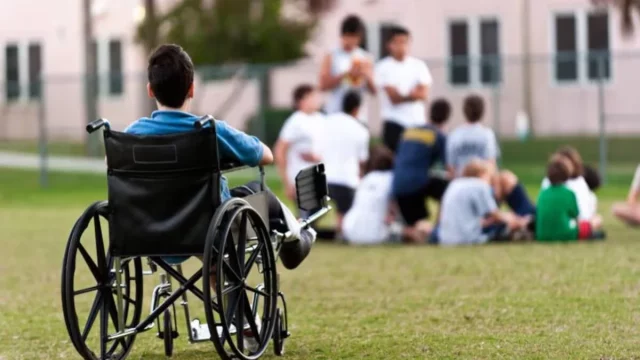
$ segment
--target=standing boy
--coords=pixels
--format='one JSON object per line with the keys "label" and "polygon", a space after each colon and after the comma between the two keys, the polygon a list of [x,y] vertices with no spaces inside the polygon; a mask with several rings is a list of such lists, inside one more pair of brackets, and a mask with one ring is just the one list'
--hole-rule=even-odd
{"label": "standing boy", "polygon": [[318,113],[319,105],[318,93],[311,85],[305,84],[297,87],[293,94],[293,100],[296,111],[287,119],[284,125],[274,148],[275,161],[286,191],[286,195],[290,200],[294,201],[296,197],[295,184],[295,178],[299,171],[320,161],[320,157],[317,153],[317,144],[314,144],[314,138],[321,125],[322,115]]}
{"label": "standing boy", "polygon": [[387,44],[390,54],[376,65],[375,74],[376,85],[381,89],[383,129],[383,143],[395,153],[403,132],[407,128],[424,125],[425,121],[425,102],[429,93],[429,89],[433,82],[431,74],[427,66],[423,61],[409,55],[410,34],[408,30],[402,27],[396,27],[391,30]]}
{"label": "standing boy", "polygon": [[369,142],[370,136],[366,127],[357,119],[361,105],[361,97],[358,92],[347,92],[343,99],[342,112],[337,113],[327,116],[320,132],[318,141],[323,163],[325,164],[326,174],[328,183],[329,195],[337,203],[337,232],[341,231],[342,218],[351,207],[353,202],[355,191],[359,183],[364,165],[368,158]]}
{"label": "standing boy", "polygon": [[[360,47],[366,29],[362,21],[358,16],[349,15],[341,23],[341,43],[339,47],[324,57],[320,71],[320,90],[330,92],[324,107],[325,113],[330,114],[341,112],[345,94],[350,91],[356,91],[362,96],[366,89],[375,94],[375,89],[372,77],[372,56]],[[366,115],[361,111],[358,116],[361,121],[366,121]]]}

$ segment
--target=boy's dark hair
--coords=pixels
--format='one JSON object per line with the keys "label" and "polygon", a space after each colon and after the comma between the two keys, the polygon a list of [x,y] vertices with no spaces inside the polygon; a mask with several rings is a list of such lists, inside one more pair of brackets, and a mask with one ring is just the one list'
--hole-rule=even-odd
{"label": "boy's dark hair", "polygon": [[361,105],[362,101],[361,95],[357,92],[353,91],[348,91],[343,99],[342,109],[344,113],[352,114],[354,110],[358,109]]}
{"label": "boy's dark hair", "polygon": [[343,19],[341,26],[341,35],[362,35],[365,31],[364,24],[360,17],[354,15],[350,15]]}
{"label": "boy's dark hair", "polygon": [[392,170],[394,166],[394,154],[390,149],[383,145],[378,144],[373,146],[370,148],[369,161],[367,162],[366,173],[374,171],[383,171]]}
{"label": "boy's dark hair", "polygon": [[601,177],[599,171],[595,168],[589,165],[584,165],[583,170],[583,176],[590,190],[595,192],[597,190],[601,187]]}
{"label": "boy's dark hair", "polygon": [[574,173],[570,174],[570,178],[576,178],[580,176],[583,176],[584,172],[584,166],[582,158],[579,152],[574,147],[570,146],[563,146],[556,152],[568,158],[574,165]]}
{"label": "boy's dark hair", "polygon": [[392,41],[396,36],[402,36],[400,35],[406,36],[410,36],[410,33],[408,29],[404,27],[400,26],[394,26],[392,27],[391,27],[388,34],[387,41],[388,42]]}
{"label": "boy's dark hair", "polygon": [[560,161],[551,161],[547,167],[547,177],[552,185],[556,185],[565,183],[570,177],[569,169],[568,169],[566,164]]}
{"label": "boy's dark hair", "polygon": [[446,123],[449,119],[451,112],[451,108],[450,104],[447,100],[443,99],[436,99],[432,104],[430,108],[430,120],[432,124],[440,125]]}
{"label": "boy's dark hair", "polygon": [[153,52],[148,61],[148,81],[155,97],[158,102],[163,105],[172,108],[180,108],[184,103],[194,79],[194,66],[189,56],[180,46],[172,44],[161,45]]}
{"label": "boy's dark hair", "polygon": [[482,118],[484,114],[484,100],[480,96],[476,95],[469,95],[464,101],[463,110],[466,118],[468,122],[473,123],[479,122]]}
{"label": "boy's dark hair", "polygon": [[299,103],[300,101],[306,97],[306,96],[314,91],[314,87],[312,85],[308,84],[303,84],[298,86],[294,89],[293,96],[294,107],[298,109]]}

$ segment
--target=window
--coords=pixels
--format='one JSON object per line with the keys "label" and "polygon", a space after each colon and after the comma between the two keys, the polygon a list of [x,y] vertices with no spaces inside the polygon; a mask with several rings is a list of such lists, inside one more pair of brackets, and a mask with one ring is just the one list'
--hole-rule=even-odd
{"label": "window", "polygon": [[555,33],[556,41],[555,49],[556,53],[555,66],[555,76],[558,81],[567,81],[576,80],[578,77],[577,32],[576,19],[574,15],[558,15],[555,19]]}
{"label": "window", "polygon": [[18,45],[7,45],[5,49],[5,83],[6,97],[7,101],[12,101],[17,100],[20,96],[20,92],[19,61],[19,56]]}
{"label": "window", "polygon": [[554,78],[559,82],[574,82],[582,79],[599,80],[601,76],[600,71],[602,71],[602,79],[610,79],[611,71],[609,17],[607,12],[590,13],[578,12],[579,13],[559,14],[554,17],[555,43]]}
{"label": "window", "polygon": [[588,78],[591,80],[608,79],[610,78],[610,59],[609,36],[609,18],[607,13],[594,13],[587,16],[587,43],[588,49],[587,53],[588,59]]}
{"label": "window", "polygon": [[120,40],[111,40],[108,45],[109,49],[109,88],[108,93],[111,95],[118,95],[123,93],[124,82],[123,79],[122,56],[122,46]]}
{"label": "window", "polygon": [[470,84],[470,72],[469,49],[469,38],[467,21],[457,21],[450,24],[449,38],[450,50],[450,71],[449,75],[450,83],[457,85]]}
{"label": "window", "polygon": [[41,83],[42,62],[41,45],[39,44],[33,43],[28,46],[28,63],[29,87],[28,85],[30,99],[39,99],[41,95],[42,84]]}
{"label": "window", "polygon": [[491,20],[482,20],[480,23],[480,54],[481,58],[480,65],[481,69],[480,72],[481,82],[484,84],[492,84],[499,83],[501,78],[501,71],[499,41],[499,25],[497,20],[493,19]]}

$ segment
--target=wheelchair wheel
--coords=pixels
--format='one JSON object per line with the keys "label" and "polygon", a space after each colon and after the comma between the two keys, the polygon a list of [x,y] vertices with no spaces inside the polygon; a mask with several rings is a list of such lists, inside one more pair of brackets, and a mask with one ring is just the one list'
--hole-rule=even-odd
{"label": "wheelchair wheel", "polygon": [[[271,338],[275,324],[278,292],[276,265],[273,249],[268,230],[261,216],[243,199],[234,198],[226,202],[218,209],[209,229],[203,261],[203,292],[206,300],[212,300],[212,306],[205,306],[205,312],[212,339],[220,356],[225,359],[237,358],[245,360],[257,359],[263,354]],[[250,301],[256,293],[261,301]],[[215,286],[215,296],[212,297],[211,285]],[[261,306],[251,306],[260,302]],[[215,280],[213,285],[212,275]]]}
{"label": "wheelchair wheel", "polygon": [[[102,223],[107,223],[108,207],[107,202],[99,202],[90,206],[74,225],[68,240],[63,263],[61,291],[63,314],[70,338],[78,353],[85,359],[107,359],[120,360],[126,358],[132,347],[136,335],[124,337],[114,340],[108,340],[107,335],[116,333],[119,315],[116,300],[116,272],[114,268],[114,260],[108,249]],[[140,258],[121,259],[121,284],[123,299],[122,313],[127,328],[140,322],[142,310],[142,264]],[[93,222],[93,231],[85,231]],[[92,331],[97,322],[98,329]]]}
{"label": "wheelchair wheel", "polygon": [[164,311],[163,320],[163,334],[165,354],[167,357],[171,357],[173,353],[173,329],[171,317],[171,311],[168,309]]}
{"label": "wheelchair wheel", "polygon": [[274,351],[275,355],[280,356],[284,356],[284,347],[285,335],[284,337],[286,331],[283,317],[281,313],[280,309],[277,309],[276,322],[274,331],[273,335],[274,347]]}

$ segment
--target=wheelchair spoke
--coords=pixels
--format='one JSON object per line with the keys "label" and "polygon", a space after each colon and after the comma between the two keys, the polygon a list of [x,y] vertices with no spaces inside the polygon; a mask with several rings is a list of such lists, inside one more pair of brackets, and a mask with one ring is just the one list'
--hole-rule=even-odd
{"label": "wheelchair spoke", "polygon": [[229,237],[225,243],[225,247],[227,248],[229,257],[229,262],[224,262],[226,267],[236,276],[238,281],[241,281],[242,279],[240,272],[239,265],[240,264],[239,255],[236,249],[234,239],[230,232]]}
{"label": "wheelchair spoke", "polygon": [[232,266],[227,263],[228,262],[223,262],[224,265],[223,266],[232,274],[236,281],[241,281],[242,279],[238,274],[232,267]]}
{"label": "wheelchair spoke", "polygon": [[78,244],[78,249],[80,252],[95,279],[99,284],[103,283],[102,277],[98,268],[98,267],[88,253],[82,244]]}
{"label": "wheelchair spoke", "polygon": [[[247,318],[253,337],[255,337],[259,344],[263,344],[262,343],[261,335],[259,331],[254,317],[252,316]],[[245,291],[242,291],[241,294],[242,300],[245,313],[252,314],[251,306],[247,295]]]}
{"label": "wheelchair spoke", "polygon": [[[244,306],[238,306],[237,309],[236,318],[237,344],[240,352],[244,352]],[[240,294],[240,298],[244,298],[243,294]],[[244,293],[244,291],[241,292]]]}
{"label": "wheelchair spoke", "polygon": [[94,217],[94,226],[96,238],[96,252],[97,256],[98,266],[102,274],[107,274],[107,269],[106,258],[102,233],[100,221],[100,217],[97,213]]}
{"label": "wheelchair spoke", "polygon": [[254,264],[264,245],[264,243],[260,242],[259,242],[256,248],[251,254],[245,265],[244,269],[244,273],[246,278],[249,277],[250,272]]}
{"label": "wheelchair spoke", "polygon": [[243,287],[243,283],[240,283],[232,287],[228,287],[226,288],[222,291],[222,295],[224,296],[232,292],[236,291],[241,288]]}
{"label": "wheelchair spoke", "polygon": [[239,228],[239,236],[236,253],[238,264],[239,275],[244,277],[245,250],[246,246],[247,236],[247,222],[248,216],[245,211],[242,215]]}
{"label": "wheelchair spoke", "polygon": [[86,323],[82,333],[82,338],[85,342],[99,312],[101,311],[103,294],[99,291],[93,303]]}
{"label": "wheelchair spoke", "polygon": [[[241,294],[244,291],[236,291],[229,295],[229,306],[226,310],[225,315],[225,326],[229,329],[231,323],[238,306],[242,298]],[[223,331],[221,339],[221,343],[224,344],[225,340],[225,334]],[[241,331],[242,328],[236,328],[236,331]]]}
{"label": "wheelchair spoke", "polygon": [[101,286],[97,285],[98,286],[94,286],[87,288],[86,288],[79,290],[74,291],[74,296],[80,295],[86,293],[95,291],[101,288]]}
{"label": "wheelchair spoke", "polygon": [[263,296],[268,298],[270,295],[263,291],[257,289],[245,284],[244,287],[247,290],[252,292]]}
{"label": "wheelchair spoke", "polygon": [[102,303],[100,314],[100,348],[101,358],[105,360],[107,353],[107,347],[106,349],[108,333],[109,305],[109,297],[104,296]]}

